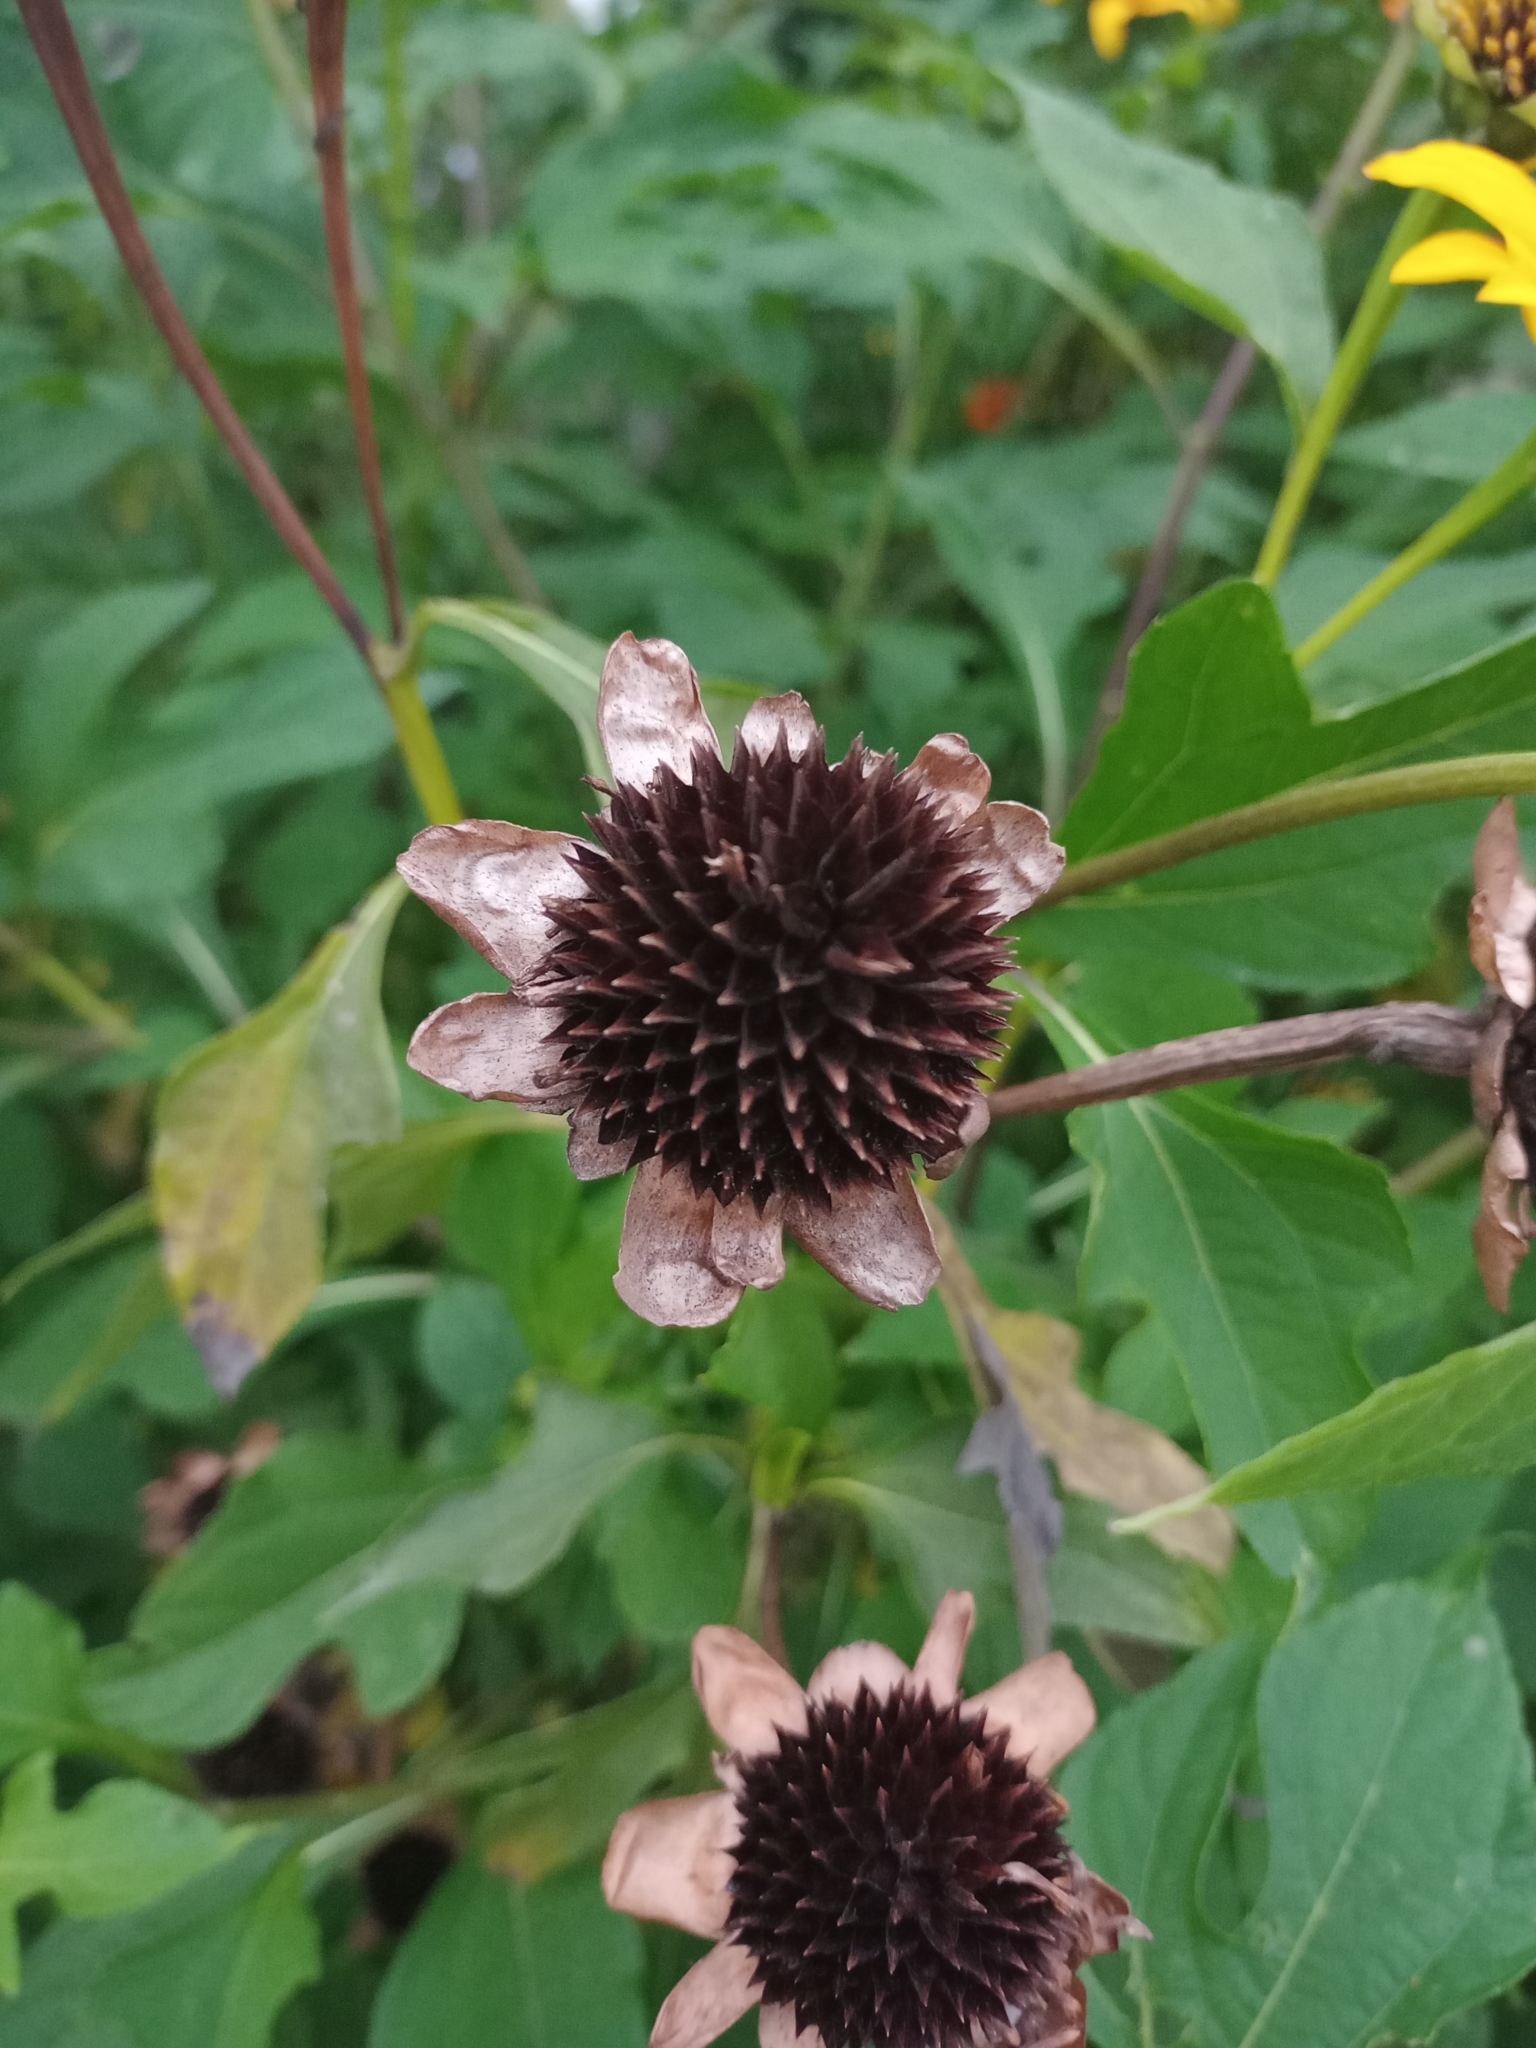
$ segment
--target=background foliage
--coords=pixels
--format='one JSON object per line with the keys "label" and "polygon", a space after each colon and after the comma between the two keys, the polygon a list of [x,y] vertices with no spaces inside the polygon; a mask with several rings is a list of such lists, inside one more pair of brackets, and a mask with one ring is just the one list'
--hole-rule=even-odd
{"label": "background foliage", "polygon": [[[707,1738],[686,1685],[691,1632],[752,1611],[771,1526],[794,1667],[867,1633],[910,1655],[947,1585],[979,1595],[972,1690],[1019,1661],[1006,1527],[991,1478],[955,1475],[975,1401],[943,1307],[871,1313],[808,1262],[714,1333],[651,1330],[611,1292],[623,1186],[577,1186],[547,1120],[458,1102],[403,1070],[402,1043],[431,1004],[499,983],[447,929],[383,878],[420,821],[376,693],[202,423],[125,280],[16,19],[0,31],[0,1527],[0,2048],[635,2048],[697,1943],[607,1913],[595,1863],[617,1812],[649,1789],[707,1783]],[[1139,24],[1121,65],[1099,63],[1077,10],[1026,0],[649,0],[607,22],[540,7],[362,0],[352,21],[349,133],[389,495],[410,601],[433,599],[423,685],[468,812],[580,830],[600,645],[624,627],[677,638],[699,666],[718,723],[763,689],[806,690],[838,751],[858,732],[907,756],[934,730],[964,730],[1007,795],[1045,802],[1078,860],[1325,774],[1536,744],[1536,514],[1520,503],[1298,675],[1287,652],[1536,426],[1536,359],[1517,320],[1456,290],[1411,296],[1374,364],[1274,602],[1240,578],[1251,566],[1292,439],[1395,214],[1392,194],[1359,191],[1322,249],[1303,216],[1380,62],[1390,29],[1364,0],[1256,0],[1220,39],[1175,20]],[[976,1295],[1067,1499],[1049,1579],[1057,1632],[1096,1690],[1103,1726],[1065,1775],[1081,1854],[1131,1895],[1157,1943],[1094,1969],[1096,2041],[1355,2048],[1379,2038],[1524,2041],[1536,1947],[1536,1804],[1524,1719],[1536,1672],[1532,1279],[1505,1324],[1484,1305],[1470,1261],[1476,1154],[1413,1170],[1468,1122],[1463,1084],[1364,1066],[1002,1124],[943,1197]],[[325,268],[297,23],[256,0],[83,0],[73,11],[128,181],[183,309],[349,588],[382,627]],[[1317,825],[1037,913],[1019,946],[1054,991],[1019,1042],[1009,1079],[1169,1036],[1389,994],[1472,1000],[1462,926],[1478,803]],[[1197,499],[1162,624],[1138,655],[1127,713],[1068,812],[1104,672],[1177,455],[1233,331],[1263,359]],[[1229,1470],[1359,1409],[1226,1485],[1244,1536],[1110,1536],[1105,1447],[1128,1416],[1138,1471]],[[193,1445],[229,1450],[255,1420],[282,1435],[169,1568],[145,1555],[140,1490]],[[226,1405],[173,1310],[168,1288],[236,1304],[225,1375],[272,1349]],[[1390,139],[1438,131],[1432,58],[1403,91]],[[144,1194],[155,1114],[164,1253]]]}

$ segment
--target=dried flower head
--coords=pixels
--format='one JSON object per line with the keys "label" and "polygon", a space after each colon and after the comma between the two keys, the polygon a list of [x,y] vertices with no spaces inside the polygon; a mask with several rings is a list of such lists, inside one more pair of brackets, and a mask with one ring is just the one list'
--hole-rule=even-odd
{"label": "dried flower head", "polygon": [[147,1555],[168,1559],[181,1553],[221,1503],[231,1484],[257,1469],[275,1452],[282,1437],[278,1427],[270,1422],[256,1421],[244,1431],[231,1455],[202,1447],[179,1452],[169,1474],[144,1486],[139,1496],[144,1515],[142,1542]]}
{"label": "dried flower head", "polygon": [[1019,804],[986,802],[990,773],[957,735],[935,738],[906,771],[858,743],[832,764],[808,706],[794,693],[756,703],[744,717],[729,766],[722,759],[690,664],[673,644],[624,636],[609,650],[598,719],[613,776],[610,808],[592,819],[596,843],[484,820],[427,829],[399,861],[405,880],[511,981],[508,995],[477,995],[433,1013],[418,1029],[409,1054],[416,1069],[455,1091],[570,1115],[572,1170],[593,1179],[639,1166],[627,1211],[616,1286],[629,1306],[656,1323],[706,1325],[727,1316],[747,1286],[767,1287],[783,1276],[783,1230],[863,1298],[891,1308],[922,1300],[937,1274],[937,1256],[910,1178],[914,1158],[942,1173],[986,1126],[976,1066],[994,1048],[1003,1007],[994,986],[1009,957],[996,932],[1049,888],[1064,860],[1041,814]]}
{"label": "dried flower head", "polygon": [[1083,1960],[1143,1930],[1120,1895],[1082,1867],[1061,1836],[1066,1808],[1046,1777],[1093,1727],[1093,1701],[1062,1653],[1042,1657],[971,1701],[961,1700],[958,1682],[975,1610],[970,1594],[946,1594],[913,1670],[878,1642],[834,1650],[803,1690],[753,1642],[732,1628],[704,1628],[694,1642],[694,1683],[707,1718],[729,1749],[716,1766],[726,1791],[648,1804],[620,1818],[602,1870],[605,1894],[614,1908],[716,1938],[715,1948],[676,1985],[656,2020],[651,2048],[703,2048],[757,2003],[762,2048],[1081,2048],[1086,2002],[1075,1974]]}
{"label": "dried flower head", "polygon": [[1530,1197],[1531,1160],[1536,1156],[1536,969],[1532,941],[1536,928],[1536,892],[1524,877],[1514,805],[1507,797],[1497,804],[1479,833],[1474,852],[1474,894],[1469,915],[1469,943],[1473,963],[1497,995],[1491,1016],[1474,1055],[1471,1077],[1474,1112],[1491,1141],[1484,1161],[1481,1208],[1473,1230],[1477,1263],[1491,1305],[1507,1313],[1512,1282],[1536,1229]]}

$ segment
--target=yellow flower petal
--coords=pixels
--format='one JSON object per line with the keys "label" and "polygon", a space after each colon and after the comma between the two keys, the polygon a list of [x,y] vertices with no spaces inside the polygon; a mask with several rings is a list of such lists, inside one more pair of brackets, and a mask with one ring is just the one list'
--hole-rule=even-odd
{"label": "yellow flower petal", "polygon": [[1507,270],[1489,280],[1476,295],[1481,303],[1521,306],[1536,304],[1536,271],[1510,266]]}
{"label": "yellow flower petal", "polygon": [[1490,222],[1504,236],[1512,254],[1536,265],[1536,191],[1529,177],[1513,163],[1485,148],[1453,141],[1437,141],[1379,157],[1366,167],[1367,176],[1402,187],[1428,189],[1453,199]]}
{"label": "yellow flower petal", "polygon": [[1532,341],[1536,343],[1536,309],[1528,306],[1522,309],[1522,318]]}
{"label": "yellow flower petal", "polygon": [[1183,13],[1197,26],[1204,28],[1224,28],[1236,19],[1240,9],[1240,0],[1090,0],[1088,23],[1095,49],[1101,58],[1111,62],[1124,54],[1128,25],[1134,19]]}
{"label": "yellow flower petal", "polygon": [[1135,9],[1124,0],[1091,0],[1088,13],[1090,34],[1097,54],[1106,61],[1113,61],[1124,55],[1128,26]]}
{"label": "yellow flower petal", "polygon": [[1392,268],[1391,283],[1404,285],[1486,280],[1512,265],[1506,248],[1494,238],[1470,231],[1457,230],[1434,234],[1407,251]]}

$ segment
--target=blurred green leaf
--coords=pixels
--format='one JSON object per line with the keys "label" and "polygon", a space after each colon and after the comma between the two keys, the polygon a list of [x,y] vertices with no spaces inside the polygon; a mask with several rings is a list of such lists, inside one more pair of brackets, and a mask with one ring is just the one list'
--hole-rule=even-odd
{"label": "blurred green leaf", "polygon": [[0,1770],[35,1751],[74,1748],[86,1717],[80,1700],[86,1665],[79,1625],[20,1584],[11,1581],[0,1587]]}
{"label": "blurred green leaf", "polygon": [[1121,1636],[1188,1649],[1200,1649],[1218,1640],[1225,1632],[1217,1580],[1198,1565],[1170,1557],[1154,1545],[1107,1533],[1105,1510],[1098,1504],[1070,1495],[1063,1500],[1064,1524],[1061,1544],[1046,1566],[1053,1618],[1057,1626],[1106,1630]]}
{"label": "blurred green leaf", "polygon": [[1331,459],[1473,485],[1493,470],[1536,426],[1536,394],[1510,389],[1463,390],[1430,399],[1389,416],[1346,429],[1332,442]]}
{"label": "blurred green leaf", "polygon": [[[1091,1302],[1137,1299],[1157,1308],[1180,1360],[1216,1472],[1257,1455],[1302,1428],[1352,1407],[1370,1390],[1354,1346],[1364,1296],[1407,1266],[1409,1249],[1380,1168],[1322,1141],[1290,1135],[1186,1093],[1077,1113],[1071,1121],[1073,1143],[1094,1168],[1094,1199],[1083,1263],[1083,1286]],[[1291,1571],[1300,1539],[1291,1509],[1266,1506],[1241,1517],[1246,1532],[1274,1571]],[[1262,1258],[1249,1257],[1242,1247],[1263,1245]]]}
{"label": "blurred green leaf", "polygon": [[166,1081],[158,1106],[152,1182],[169,1283],[216,1386],[230,1393],[301,1314],[321,1277],[320,1214],[329,1149],[339,1143],[384,1143],[399,1131],[398,1082],[377,998],[383,953],[405,889],[393,876],[378,886],[350,924],[331,933],[290,985],[254,1016],[195,1051]]}
{"label": "blurred green leaf", "polygon": [[640,1999],[641,1948],[634,1923],[606,1909],[593,1870],[572,1870],[524,1887],[496,1877],[474,1858],[465,1858],[438,1887],[394,1958],[380,1992],[368,2038],[368,2048],[540,2048],[557,2041],[565,2048],[641,2048],[647,2031]]}
{"label": "blurred green leaf", "polygon": [[588,773],[605,780],[608,771],[596,724],[598,692],[606,648],[589,635],[529,606],[482,600],[437,599],[422,606],[417,615],[420,627],[447,626],[485,642],[526,675],[572,722],[580,739]]}
{"label": "blurred green leaf", "polygon": [[448,1275],[424,1304],[417,1326],[417,1345],[423,1376],[458,1413],[487,1422],[503,1415],[512,1386],[531,1365],[525,1342],[509,1312],[502,1292],[489,1282]]}
{"label": "blurred green leaf", "polygon": [[398,1139],[380,1144],[337,1147],[332,1158],[329,1191],[336,1221],[330,1252],[332,1264],[343,1267],[383,1252],[421,1217],[439,1214],[449,1199],[456,1177],[468,1155],[487,1137],[506,1132],[551,1129],[550,1118],[503,1103],[486,1103],[458,1114],[410,1124]]}
{"label": "blurred green leaf", "polygon": [[616,1601],[630,1627],[649,1641],[686,1645],[702,1625],[733,1620],[746,1566],[750,1507],[744,1485],[725,1467],[710,1469],[716,1461],[674,1459],[641,1468],[622,1482],[603,1505],[597,1528],[598,1550],[607,1562]]}
{"label": "blurred green leaf", "polygon": [[1318,244],[1301,208],[1290,197],[1234,186],[1205,164],[1127,135],[1103,114],[1078,100],[1021,80],[1016,85],[1039,163],[1063,202],[1083,223],[1172,292],[1233,333],[1248,335],[1276,363],[1305,409],[1317,398],[1332,363],[1334,335]]}
{"label": "blurred green leaf", "polygon": [[711,1385],[770,1412],[779,1421],[815,1434],[829,1418],[836,1396],[836,1348],[823,1311],[821,1288],[798,1266],[775,1288],[767,1292],[748,1291],[731,1319],[724,1344],[714,1353],[708,1376]]}
{"label": "blurred green leaf", "polygon": [[319,1932],[304,1897],[302,1868],[296,1856],[284,1856],[284,1837],[269,1835],[150,1905],[99,1922],[57,1921],[27,1950],[25,1982],[18,1998],[0,2003],[0,2048],[39,2048],[56,2042],[117,2048],[266,2048],[274,2017],[295,1988],[320,1974]]}
{"label": "blurred green leaf", "polygon": [[133,1909],[205,1872],[241,1844],[239,1834],[227,1833],[211,1815],[193,1803],[140,1780],[116,1780],[97,1786],[66,1814],[54,1804],[53,1756],[45,1751],[16,1766],[6,1780],[0,1802],[0,1990],[14,1994],[21,1982],[21,1957],[15,1921],[16,1907],[40,1894],[49,1895],[66,1916],[98,1918]]}

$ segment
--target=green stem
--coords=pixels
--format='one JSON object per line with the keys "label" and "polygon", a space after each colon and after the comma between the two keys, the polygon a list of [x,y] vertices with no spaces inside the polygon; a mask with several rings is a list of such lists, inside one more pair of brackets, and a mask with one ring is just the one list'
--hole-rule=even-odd
{"label": "green stem", "polygon": [[1114,886],[1208,854],[1302,827],[1418,804],[1536,793],[1536,752],[1481,755],[1421,764],[1357,777],[1312,783],[1068,867],[1045,901],[1053,902]]}
{"label": "green stem", "polygon": [[1429,233],[1448,204],[1440,195],[1420,190],[1409,197],[1371,275],[1324,388],[1295,448],[1252,576],[1259,584],[1271,588],[1282,573],[1329,448],[1404,297],[1407,288],[1390,283],[1390,273],[1400,256]]}
{"label": "green stem", "polygon": [[414,150],[406,99],[405,41],[411,17],[408,0],[385,0],[382,17],[384,120],[387,161],[379,192],[387,237],[389,303],[394,324],[405,348],[415,340],[416,304],[412,268],[414,257]]}
{"label": "green stem", "polygon": [[403,661],[390,649],[377,642],[373,650],[373,665],[387,703],[404,764],[429,824],[459,823],[464,814],[448,764],[419,689],[417,662],[412,649]]}
{"label": "green stem", "polygon": [[1426,567],[1456,547],[1536,483],[1536,436],[1534,432],[1500,465],[1388,565],[1293,652],[1297,667],[1306,667],[1384,601]]}
{"label": "green stem", "polygon": [[9,926],[0,925],[0,952],[12,957],[26,978],[45,989],[82,1022],[93,1028],[111,1045],[124,1048],[140,1046],[143,1038],[118,1009],[106,1001],[70,968],[50,954],[33,946]]}

